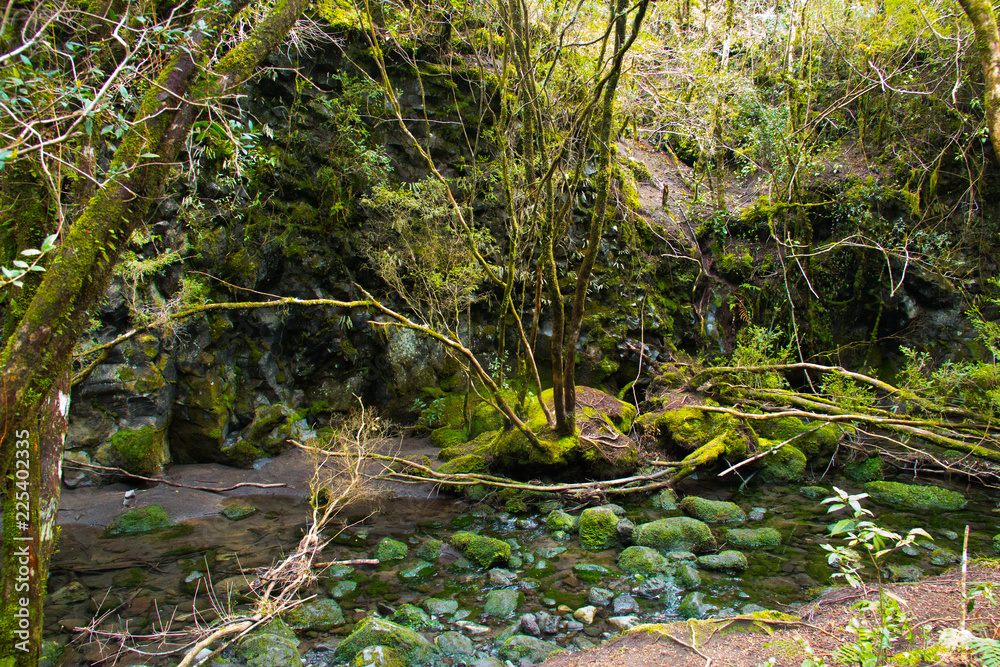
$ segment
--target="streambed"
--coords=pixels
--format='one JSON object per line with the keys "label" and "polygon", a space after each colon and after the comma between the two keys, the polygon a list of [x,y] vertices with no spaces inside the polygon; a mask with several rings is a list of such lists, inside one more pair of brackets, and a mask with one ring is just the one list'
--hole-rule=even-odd
{"label": "streambed", "polygon": [[[627,622],[673,621],[693,614],[729,615],[766,609],[788,612],[832,583],[822,543],[832,541],[825,532],[834,519],[816,497],[804,498],[799,485],[757,487],[745,491],[689,480],[679,493],[736,502],[749,516],[743,527],[771,527],[782,535],[779,547],[744,550],[748,567],[743,572],[697,568],[697,582],[682,576],[647,577],[623,574],[617,563],[622,547],[597,551],[582,549],[578,536],[554,535],[546,526],[546,506],[517,514],[445,497],[384,499],[378,507],[353,507],[343,516],[344,530],[322,554],[326,561],[374,558],[385,537],[406,545],[405,556],[376,565],[335,566],[326,572],[313,594],[338,602],[344,621],[298,631],[299,650],[308,664],[333,664],[335,647],[358,623],[376,613],[389,617],[410,605],[431,612],[428,618],[412,620],[429,639],[444,636],[452,656],[439,658],[440,664],[493,664],[499,645],[513,633],[527,631],[520,617],[532,613],[542,639],[572,650],[591,646],[615,634]],[[173,629],[195,622],[206,624],[217,618],[216,607],[246,605],[237,593],[228,601],[223,590],[246,590],[239,571],[268,565],[295,545],[309,510],[302,496],[249,495],[220,501],[223,506],[251,507],[256,511],[236,521],[217,513],[190,517],[174,526],[139,535],[107,537],[101,527],[65,524],[49,584],[46,631],[50,646],[70,644],[72,628],[85,625],[96,612],[110,612],[99,624],[100,630],[148,634],[173,615]],[[903,532],[914,526],[925,529],[935,538],[893,558],[891,577],[904,580],[938,573],[959,561],[965,524],[971,526],[969,556],[993,556],[993,536],[1000,531],[996,502],[983,490],[960,488],[970,502],[963,510],[950,512],[902,511],[867,503],[880,525]],[[500,539],[512,546],[508,563],[488,570],[469,560],[449,542],[459,530]],[[84,665],[108,655],[110,648],[77,640],[63,654],[61,665]],[[648,501],[623,504],[624,516],[636,525],[681,512],[656,510]],[[167,665],[177,660],[123,656],[117,664]],[[824,480],[818,484],[860,493],[862,486],[845,480]],[[587,606],[596,608],[592,623],[572,614]],[[516,590],[499,606],[492,590]],[[712,526],[722,550],[724,529]],[[695,590],[697,606],[681,604]],[[567,504],[562,508],[577,516],[581,509]],[[216,598],[205,593],[210,580]]]}

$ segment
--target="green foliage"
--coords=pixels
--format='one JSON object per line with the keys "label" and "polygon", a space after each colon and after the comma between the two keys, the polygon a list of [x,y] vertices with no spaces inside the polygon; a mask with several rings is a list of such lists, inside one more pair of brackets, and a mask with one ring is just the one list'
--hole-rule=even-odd
{"label": "green foliage", "polygon": [[[732,356],[732,365],[739,367],[787,364],[790,353],[790,346],[781,346],[779,341],[784,337],[780,330],[768,330],[758,326],[748,326],[739,333],[737,344]],[[777,372],[752,373],[748,372],[734,374],[739,381],[748,386],[759,389],[775,389],[787,387],[787,383],[783,375]]]}

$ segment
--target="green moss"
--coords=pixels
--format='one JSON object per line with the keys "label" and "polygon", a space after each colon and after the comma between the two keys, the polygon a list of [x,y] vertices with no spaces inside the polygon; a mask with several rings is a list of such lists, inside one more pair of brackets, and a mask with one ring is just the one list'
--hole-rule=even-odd
{"label": "green moss", "polygon": [[[807,460],[805,455],[796,447],[786,444],[769,455],[757,460],[756,465],[760,471],[759,476],[762,482],[781,482],[797,480],[802,478],[807,467]],[[774,448],[781,443],[761,438],[759,442],[761,450],[766,450]]]}
{"label": "green moss", "polygon": [[651,576],[666,571],[667,567],[666,561],[660,553],[650,547],[640,546],[630,546],[623,550],[618,557],[618,566],[624,572],[631,575]]}
{"label": "green moss", "polygon": [[399,560],[405,558],[408,552],[408,547],[403,543],[391,538],[385,537],[378,545],[376,549],[375,556],[378,561],[382,563],[392,560]]}
{"label": "green moss", "polygon": [[150,506],[132,509],[117,517],[107,528],[105,534],[109,536],[114,536],[143,533],[175,525],[169,518],[162,505],[150,505]]}
{"label": "green moss", "polygon": [[134,379],[135,375],[135,371],[132,367],[123,365],[124,366],[120,366],[117,372],[118,378],[124,382],[129,382]]}
{"label": "green moss", "polygon": [[725,451],[737,456],[741,450],[746,453],[746,444],[744,439],[736,433],[739,423],[733,416],[725,414],[711,413],[696,407],[690,406],[658,413],[648,413],[641,416],[638,422],[644,429],[655,434],[666,443],[687,451],[695,450],[721,436],[726,436],[724,441]]}
{"label": "green moss", "polygon": [[716,542],[707,524],[689,517],[671,517],[639,525],[634,528],[633,539],[636,545],[649,547],[657,550],[661,553],[667,553],[673,551],[687,551],[698,553],[715,550]]}
{"label": "green moss", "polygon": [[726,544],[737,549],[751,549],[780,546],[781,542],[781,534],[777,529],[766,527],[764,528],[738,528],[726,530],[723,538]]}
{"label": "green moss", "polygon": [[598,550],[605,549],[615,546],[618,542],[616,528],[619,519],[611,509],[606,507],[599,507],[585,509],[579,519],[579,534],[581,545],[586,549]]}
{"label": "green moss", "polygon": [[465,431],[459,428],[455,428],[450,426],[445,426],[434,430],[431,434],[431,444],[436,447],[443,448],[464,444],[467,440]]}
{"label": "green moss", "polygon": [[547,515],[546,520],[546,527],[550,532],[561,531],[568,533],[576,532],[579,519],[562,510],[554,510]]}
{"label": "green moss", "polygon": [[763,420],[754,428],[760,437],[778,442],[782,442],[795,438],[791,443],[810,458],[821,456],[830,456],[835,450],[843,432],[839,426],[831,423],[823,424],[812,422],[807,424],[795,417],[785,417],[778,419]]}
{"label": "green moss", "polygon": [[843,469],[844,475],[849,479],[853,481],[862,483],[882,480],[884,476],[884,461],[877,455],[861,460],[855,460],[846,464]]}
{"label": "green moss", "polygon": [[[264,457],[264,452],[245,439],[238,439],[232,442],[224,444],[220,451],[230,465],[241,468],[251,468],[254,462],[259,459]],[[221,439],[221,430],[216,437]]]}
{"label": "green moss", "polygon": [[958,492],[932,486],[913,485],[894,482],[883,482],[878,481],[865,484],[865,490],[873,500],[891,506],[905,509],[950,511],[963,509],[967,503],[966,499]]}
{"label": "green moss", "polygon": [[160,473],[164,457],[165,441],[165,432],[152,426],[145,426],[138,429],[122,429],[112,435],[110,442],[120,461],[120,465],[126,472],[147,477],[156,475]]}
{"label": "green moss", "polygon": [[687,496],[680,502],[680,508],[689,515],[701,521],[708,523],[741,523],[747,520],[746,514],[739,506],[732,502],[711,500],[694,496]]}
{"label": "green moss", "polygon": [[483,567],[488,568],[508,561],[511,555],[511,545],[500,540],[463,531],[454,534],[451,539],[451,544],[461,549],[466,556]]}

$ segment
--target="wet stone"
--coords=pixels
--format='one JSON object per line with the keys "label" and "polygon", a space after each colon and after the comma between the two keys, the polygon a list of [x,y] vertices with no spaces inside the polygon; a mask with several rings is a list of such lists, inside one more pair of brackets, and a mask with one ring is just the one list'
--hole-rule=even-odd
{"label": "wet stone", "polygon": [[50,594],[47,603],[54,605],[64,605],[77,603],[89,599],[90,595],[88,589],[79,582],[74,581]]}
{"label": "wet stone", "polygon": [[490,585],[503,587],[512,585],[518,576],[515,573],[505,569],[498,568],[494,568],[488,571],[488,577]]}
{"label": "wet stone", "polygon": [[541,631],[545,634],[556,634],[558,631],[559,618],[541,610],[534,615]]}
{"label": "wet stone", "polygon": [[593,587],[588,592],[587,601],[594,606],[601,607],[608,606],[614,598],[614,592],[605,588]]}
{"label": "wet stone", "polygon": [[637,596],[650,599],[658,597],[673,587],[672,581],[668,578],[663,576],[652,577],[640,583],[633,591]]}
{"label": "wet stone", "polygon": [[332,598],[339,599],[348,596],[356,591],[357,587],[357,583],[351,580],[343,580],[330,587],[328,593]]}
{"label": "wet stone", "polygon": [[524,634],[535,637],[540,637],[542,633],[534,614],[523,614],[520,619],[520,629]]}
{"label": "wet stone", "polygon": [[639,608],[638,604],[634,598],[626,593],[618,596],[614,599],[612,606],[612,611],[616,616],[631,614],[638,612]]}
{"label": "wet stone", "polygon": [[446,655],[455,656],[469,656],[475,654],[475,649],[471,640],[460,633],[454,632],[445,632],[435,637],[435,644],[440,652]]}
{"label": "wet stone", "polygon": [[486,615],[502,618],[509,617],[515,612],[521,601],[522,595],[519,591],[510,589],[494,590],[487,594],[484,609]]}

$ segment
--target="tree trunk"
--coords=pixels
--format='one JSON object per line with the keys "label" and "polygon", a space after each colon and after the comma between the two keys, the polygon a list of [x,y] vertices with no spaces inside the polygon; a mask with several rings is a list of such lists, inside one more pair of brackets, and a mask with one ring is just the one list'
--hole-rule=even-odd
{"label": "tree trunk", "polygon": [[995,159],[1000,160],[1000,38],[995,11],[989,0],[958,0],[973,26],[984,73],[984,101],[985,113],[989,135],[995,154]]}
{"label": "tree trunk", "polygon": [[[165,68],[141,103],[134,125],[116,152],[109,171],[120,173],[97,192],[63,238],[21,320],[8,339],[0,356],[2,395],[0,402],[0,495],[4,500],[2,571],[2,600],[0,604],[0,655],[19,667],[38,665],[45,578],[52,549],[62,443],[66,432],[65,415],[68,410],[68,372],[73,348],[85,328],[92,306],[105,293],[114,265],[149,206],[170,175],[171,168],[205,99],[225,93],[248,77],[281,40],[307,6],[308,0],[281,1],[251,36],[232,50],[216,67],[215,76],[202,78],[204,55],[219,44],[221,35],[247,2],[235,2],[218,11],[210,0],[202,0],[192,19],[188,41]],[[29,631],[25,638],[20,634],[22,616]],[[20,515],[22,498],[28,510],[26,519]]]}

